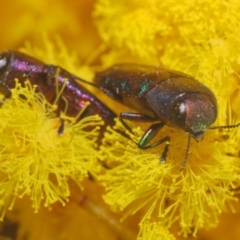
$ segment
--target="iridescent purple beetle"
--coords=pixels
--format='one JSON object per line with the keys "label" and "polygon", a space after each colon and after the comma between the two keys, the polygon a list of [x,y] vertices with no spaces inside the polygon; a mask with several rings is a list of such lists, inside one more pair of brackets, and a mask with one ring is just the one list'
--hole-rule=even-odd
{"label": "iridescent purple beetle", "polygon": [[[159,67],[130,64],[119,64],[111,67],[104,71],[96,73],[95,84],[88,83],[100,89],[110,97],[119,102],[137,111],[138,112],[122,112],[119,117],[125,127],[130,131],[130,127],[125,123],[124,119],[133,121],[154,122],[143,135],[138,143],[138,147],[142,149],[146,149],[154,147],[164,142],[170,141],[169,135],[151,144],[150,142],[162,128],[165,125],[172,127],[181,129],[189,133],[189,137],[187,149],[183,164],[181,170],[185,168],[186,163],[189,151],[190,139],[201,140],[208,129],[229,128],[234,128],[240,126],[240,123],[235,125],[210,127],[217,118],[217,103],[216,98],[212,91],[204,85],[196,80],[192,77],[180,72]],[[160,159],[161,162],[165,162],[167,155],[169,145],[167,143]]]}
{"label": "iridescent purple beetle", "polygon": [[[76,82],[77,77],[58,66],[44,64],[44,63],[32,57],[20,52],[11,50],[0,53],[0,86],[2,91],[6,94],[1,103],[3,103],[7,97],[10,97],[11,93],[11,89],[15,87],[15,81],[16,77],[22,84],[27,78],[32,85],[37,84],[37,90],[45,95],[46,99],[50,102],[54,101],[56,97],[56,80],[60,90],[65,83],[66,85],[61,96],[64,98],[59,98],[58,105],[58,111],[65,109],[65,104],[64,97],[68,102],[68,106],[66,115],[74,117],[77,115],[86,104],[86,101],[90,103],[81,116],[81,118],[92,115],[98,114],[103,119],[105,124],[101,132],[101,137],[107,125],[114,125],[114,119],[116,115],[97,98],[85,88]],[[67,79],[66,83],[63,82]]]}

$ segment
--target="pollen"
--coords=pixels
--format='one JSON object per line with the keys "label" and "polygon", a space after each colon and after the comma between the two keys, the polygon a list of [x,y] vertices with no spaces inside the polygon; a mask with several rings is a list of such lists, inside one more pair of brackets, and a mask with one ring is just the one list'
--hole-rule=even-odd
{"label": "pollen", "polygon": [[[59,200],[64,206],[70,194],[68,183],[70,179],[76,182],[80,186],[83,178],[88,177],[88,172],[95,173],[100,169],[97,163],[96,141],[98,140],[99,129],[102,124],[101,119],[97,116],[92,116],[81,119],[70,118],[62,114],[60,119],[55,112],[57,106],[49,104],[43,95],[36,92],[36,86],[32,87],[28,81],[23,87],[17,82],[16,86],[12,91],[12,97],[6,100],[0,110],[1,114],[0,127],[0,138],[2,139],[0,145],[0,177],[1,221],[3,219],[6,209],[13,209],[15,201],[19,198],[26,196],[30,197],[33,209],[37,212],[41,205],[47,207]],[[58,134],[58,130],[64,123],[64,129],[62,135]],[[93,127],[91,133],[85,130],[88,125]]]}
{"label": "pollen", "polygon": [[[168,135],[171,140],[167,160],[165,163],[159,161],[164,148],[164,144],[145,150],[141,150],[137,147],[137,143],[144,132],[139,128],[133,128],[134,134],[130,135],[131,140],[126,141],[125,137],[118,133],[122,131],[121,127],[116,131],[110,128],[101,150],[106,153],[108,159],[114,159],[108,162],[109,166],[115,166],[99,177],[99,181],[103,184],[106,189],[106,193],[104,197],[105,201],[116,210],[121,210],[128,209],[125,217],[139,212],[143,213],[142,219],[140,225],[150,221],[150,223],[155,221],[159,224],[153,225],[156,227],[169,229],[174,224],[179,224],[180,232],[178,233],[186,237],[191,233],[195,237],[199,229],[216,226],[218,222],[219,213],[233,207],[231,206],[237,199],[231,190],[239,187],[240,178],[239,171],[239,158],[236,154],[236,148],[229,149],[229,142],[223,141],[222,137],[217,135],[206,133],[205,139],[198,143],[193,141],[190,147],[190,151],[187,164],[184,170],[180,171],[186,151],[187,141],[187,135],[181,131],[175,130],[163,129],[160,135],[164,136]],[[232,146],[236,146],[235,132],[231,132]]]}
{"label": "pollen", "polygon": [[138,239],[139,240],[154,240],[158,239],[167,240],[176,240],[176,239],[168,230],[168,229],[163,227],[160,223],[156,222],[152,222],[146,221],[146,222],[140,225],[140,233]]}

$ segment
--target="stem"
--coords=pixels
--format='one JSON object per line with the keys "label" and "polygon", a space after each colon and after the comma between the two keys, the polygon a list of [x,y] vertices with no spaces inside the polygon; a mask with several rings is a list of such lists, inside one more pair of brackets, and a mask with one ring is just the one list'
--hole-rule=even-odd
{"label": "stem", "polygon": [[83,208],[96,217],[100,220],[114,232],[119,238],[119,240],[134,240],[137,238],[137,234],[132,231],[123,225],[122,224],[118,218],[109,210],[97,204],[90,199],[86,196],[83,196],[80,205],[84,207]]}

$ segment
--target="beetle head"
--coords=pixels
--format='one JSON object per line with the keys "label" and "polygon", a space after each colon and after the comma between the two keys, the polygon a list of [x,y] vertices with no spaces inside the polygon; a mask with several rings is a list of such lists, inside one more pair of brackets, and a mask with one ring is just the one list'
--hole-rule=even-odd
{"label": "beetle head", "polygon": [[0,80],[2,83],[5,79],[8,73],[8,66],[12,59],[12,55],[11,51],[7,51],[0,53]]}
{"label": "beetle head", "polygon": [[[10,51],[6,51],[1,53],[0,54],[0,93],[4,95],[4,96],[8,96],[11,91],[10,87],[6,84],[6,80],[9,73],[8,67],[12,60],[12,52]],[[5,97],[0,100],[0,106],[5,101]]]}
{"label": "beetle head", "polygon": [[217,106],[215,97],[202,93],[187,93],[178,98],[174,107],[172,110],[171,122],[174,126],[182,129],[187,132],[189,132],[191,136],[196,140],[202,140],[204,133],[210,126],[215,120],[217,116]]}

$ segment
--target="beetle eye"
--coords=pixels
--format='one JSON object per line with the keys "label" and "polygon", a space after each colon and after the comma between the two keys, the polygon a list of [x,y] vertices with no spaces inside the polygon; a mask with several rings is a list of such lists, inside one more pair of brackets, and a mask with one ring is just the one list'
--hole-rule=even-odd
{"label": "beetle eye", "polygon": [[180,102],[176,104],[172,112],[172,120],[175,126],[180,128],[185,129],[186,123],[186,105],[184,101],[182,102]]}
{"label": "beetle eye", "polygon": [[4,81],[4,77],[8,74],[8,67],[10,60],[11,62],[11,57],[10,52],[6,51],[8,52],[2,52],[0,55],[0,81]]}
{"label": "beetle eye", "polygon": [[6,70],[8,64],[7,63],[7,58],[3,56],[0,55],[0,75],[4,74]]}

